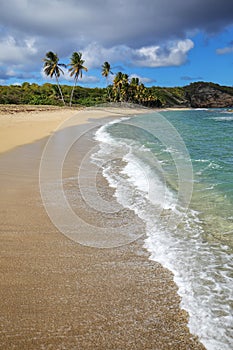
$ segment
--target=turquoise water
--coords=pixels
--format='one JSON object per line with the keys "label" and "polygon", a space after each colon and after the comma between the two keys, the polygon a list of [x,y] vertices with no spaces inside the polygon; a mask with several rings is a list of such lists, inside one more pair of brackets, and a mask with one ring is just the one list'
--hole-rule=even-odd
{"label": "turquoise water", "polygon": [[187,310],[190,316],[189,323],[190,330],[199,337],[208,350],[232,350],[233,338],[233,272],[232,268],[233,246],[233,114],[223,110],[214,110],[166,111],[121,119],[101,127],[95,134],[101,148],[95,155],[95,159],[101,160],[104,175],[115,190],[115,195],[120,204],[132,210],[146,223],[145,246],[151,254],[151,258],[161,263],[172,271],[182,300],[181,307]]}
{"label": "turquoise water", "polygon": [[214,241],[218,239],[220,243],[226,243],[233,249],[233,114],[223,110],[208,110],[206,111],[166,112],[164,115],[176,128],[181,135],[188,149],[192,161],[194,178],[194,188],[191,206],[200,212],[199,217],[204,221],[206,238]]}

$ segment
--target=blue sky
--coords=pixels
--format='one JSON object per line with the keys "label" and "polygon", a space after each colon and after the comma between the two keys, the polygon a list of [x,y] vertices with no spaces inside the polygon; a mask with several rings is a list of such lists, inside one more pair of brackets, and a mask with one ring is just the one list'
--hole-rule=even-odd
{"label": "blue sky", "polygon": [[[44,76],[42,60],[47,51],[51,50],[57,53],[61,62],[68,63],[72,52],[81,51],[88,71],[78,83],[87,87],[105,86],[106,82],[101,76],[101,65],[107,60],[110,64],[114,73],[120,71],[127,73],[130,77],[137,76],[147,86],[155,85],[162,86],[183,86],[195,81],[210,81],[224,85],[232,86],[233,60],[233,0],[226,0],[128,0],[9,0],[1,4],[0,23],[0,85],[19,84],[26,81],[42,84],[51,80]],[[65,76],[61,78],[61,83],[72,84],[72,80],[66,71]]]}

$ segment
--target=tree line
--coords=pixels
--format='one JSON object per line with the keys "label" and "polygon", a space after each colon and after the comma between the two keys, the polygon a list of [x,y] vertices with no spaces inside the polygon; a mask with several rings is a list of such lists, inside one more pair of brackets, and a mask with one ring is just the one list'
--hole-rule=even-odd
{"label": "tree line", "polygon": [[[154,107],[199,107],[203,108],[214,107],[233,107],[233,87],[227,86],[222,86],[209,82],[195,82],[183,87],[162,87],[154,86],[145,88],[147,95],[152,96],[154,103],[143,102],[145,106]],[[25,82],[20,85],[0,85],[0,104],[33,105],[51,105],[62,106],[63,104],[57,84],[46,83],[42,85]],[[126,92],[113,84],[109,85],[105,88],[88,88],[77,85],[73,92],[73,104],[85,106],[93,106],[115,100],[122,101],[127,97],[128,102],[135,99],[134,103],[139,103],[143,99],[140,95],[140,90],[143,86],[139,87],[140,83],[134,78],[125,84]],[[69,85],[61,85],[64,101],[70,101],[71,94],[74,87]],[[131,89],[134,84],[137,86],[133,93]],[[134,95],[136,92],[140,97]],[[215,105],[212,104],[214,100]]]}

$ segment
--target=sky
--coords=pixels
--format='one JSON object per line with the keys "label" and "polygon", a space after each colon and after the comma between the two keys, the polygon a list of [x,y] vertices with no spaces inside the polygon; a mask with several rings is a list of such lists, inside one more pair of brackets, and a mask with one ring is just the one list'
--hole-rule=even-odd
{"label": "sky", "polygon": [[[211,81],[222,85],[233,86],[233,0],[75,0],[1,0],[0,21],[0,85],[21,84],[25,81],[41,84],[54,81],[45,76],[43,69],[43,59],[47,51],[52,51],[58,54],[61,63],[68,64],[73,51],[81,52],[88,70],[78,82],[81,86],[92,87],[102,87],[107,85],[101,74],[101,66],[106,60],[110,63],[113,73],[122,72],[128,74],[130,78],[137,77],[147,86],[184,86],[196,81]],[[66,70],[64,76],[61,76],[61,83],[72,84],[73,80]]]}

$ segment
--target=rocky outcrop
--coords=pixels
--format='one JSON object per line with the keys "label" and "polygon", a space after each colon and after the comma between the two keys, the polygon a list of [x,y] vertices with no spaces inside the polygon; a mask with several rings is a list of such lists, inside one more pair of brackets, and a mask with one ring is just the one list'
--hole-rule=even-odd
{"label": "rocky outcrop", "polygon": [[193,83],[188,86],[184,87],[185,92],[187,101],[187,105],[196,108],[225,108],[223,107],[232,108],[233,106],[233,88],[229,87],[221,86],[217,84],[201,82]]}

